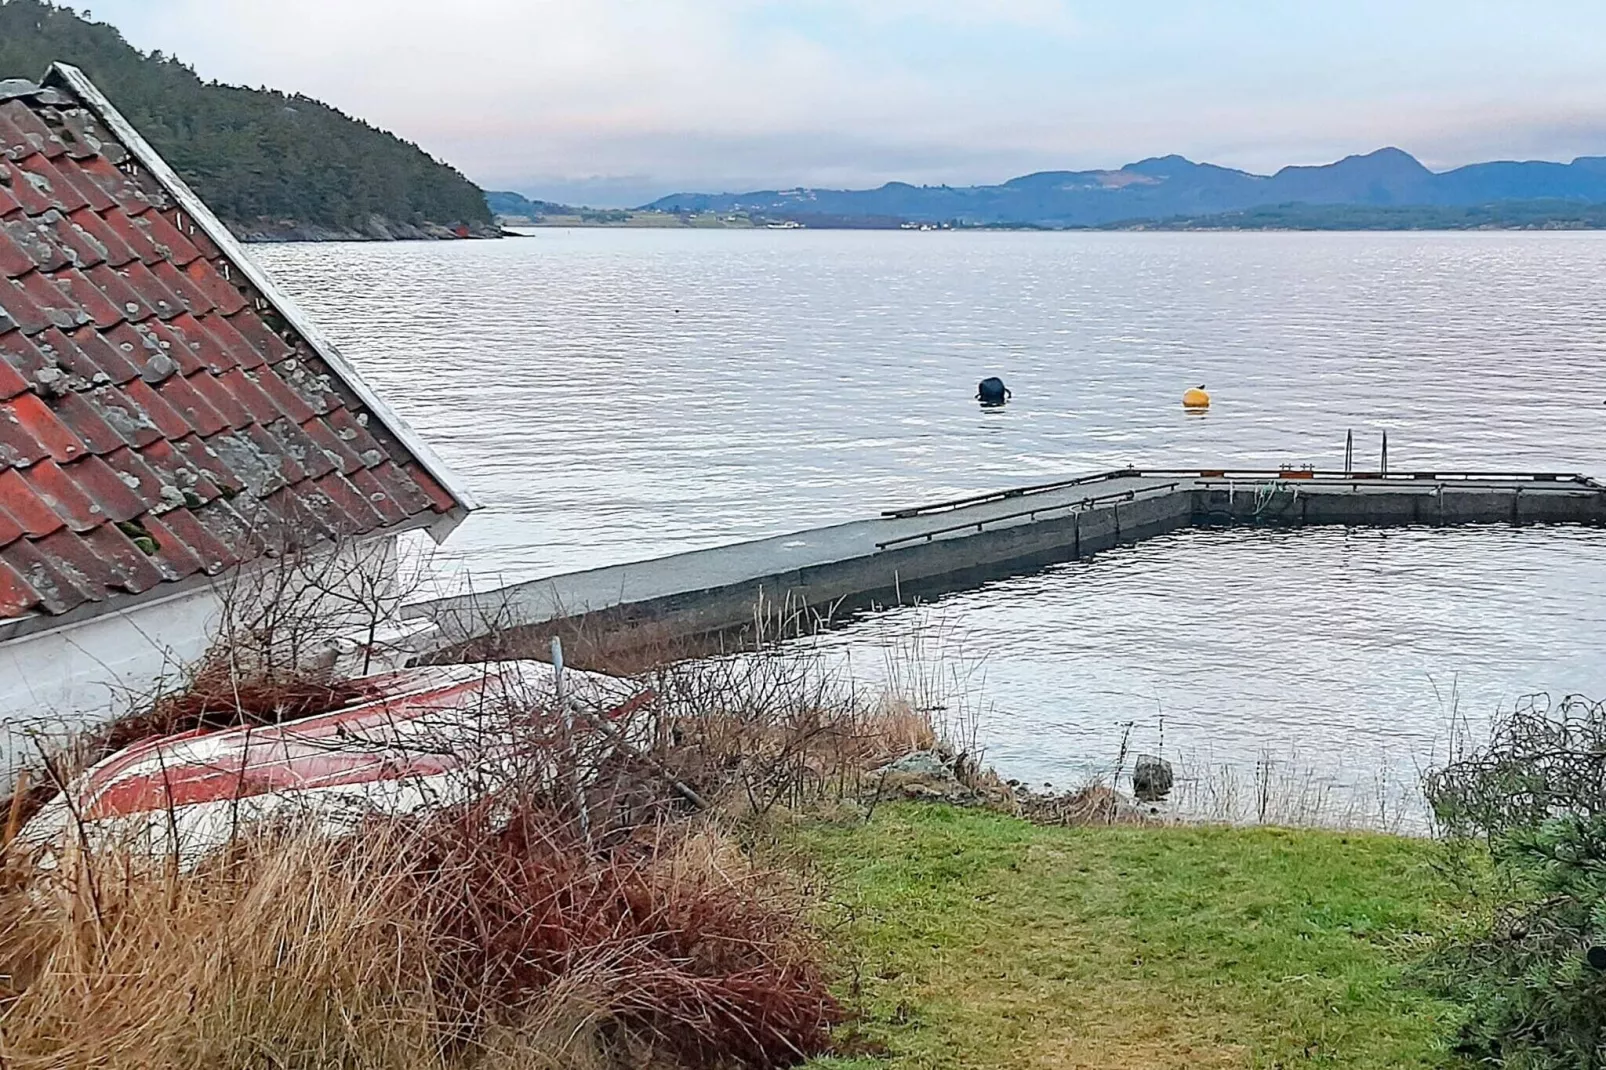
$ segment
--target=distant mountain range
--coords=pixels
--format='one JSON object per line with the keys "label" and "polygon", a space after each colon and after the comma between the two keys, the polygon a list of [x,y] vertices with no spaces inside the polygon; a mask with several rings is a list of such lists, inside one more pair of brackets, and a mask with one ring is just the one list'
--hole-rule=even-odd
{"label": "distant mountain range", "polygon": [[[992,186],[917,186],[897,181],[872,190],[792,189],[730,194],[677,193],[644,206],[644,211],[742,213],[774,219],[870,218],[983,226],[1093,227],[1193,219],[1230,227],[1236,215],[1275,206],[1353,206],[1450,209],[1544,201],[1564,210],[1559,214],[1577,216],[1576,205],[1606,203],[1606,157],[1581,157],[1568,164],[1541,161],[1480,163],[1435,173],[1400,148],[1387,148],[1320,166],[1290,166],[1268,176],[1188,160],[1177,155],[1147,159],[1115,170],[1039,172]],[[1540,225],[1550,212],[1518,212],[1527,225]],[[1465,213],[1427,212],[1429,218]],[[1309,213],[1284,213],[1284,217],[1307,217]],[[1488,213],[1499,226],[1500,212]]]}

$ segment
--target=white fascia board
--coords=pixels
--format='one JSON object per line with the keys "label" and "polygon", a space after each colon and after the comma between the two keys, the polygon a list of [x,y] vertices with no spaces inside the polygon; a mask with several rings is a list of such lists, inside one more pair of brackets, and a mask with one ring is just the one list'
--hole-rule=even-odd
{"label": "white fascia board", "polygon": [[[141,166],[151,173],[215,245],[358,398],[452,497],[464,514],[480,505],[465,483],[434,452],[428,444],[374,390],[332,342],[259,265],[240,242],[78,67],[57,61],[48,72],[45,82],[65,86],[96,116]],[[456,523],[431,530],[449,531]]]}

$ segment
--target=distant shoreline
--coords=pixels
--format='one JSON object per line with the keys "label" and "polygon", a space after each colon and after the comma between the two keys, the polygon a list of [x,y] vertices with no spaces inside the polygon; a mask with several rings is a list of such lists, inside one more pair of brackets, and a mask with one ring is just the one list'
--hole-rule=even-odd
{"label": "distant shoreline", "polygon": [[1193,220],[1135,221],[1102,225],[1054,226],[1031,224],[922,223],[913,221],[851,221],[723,219],[711,213],[688,220],[671,212],[617,212],[628,218],[600,220],[569,216],[549,216],[535,220],[514,217],[498,219],[502,227],[531,229],[668,230],[861,230],[919,232],[958,232],[1123,233],[1144,232],[1167,233],[1306,233],[1580,232],[1606,230],[1606,213],[1599,219],[1490,220],[1348,223],[1337,221],[1245,221]]}

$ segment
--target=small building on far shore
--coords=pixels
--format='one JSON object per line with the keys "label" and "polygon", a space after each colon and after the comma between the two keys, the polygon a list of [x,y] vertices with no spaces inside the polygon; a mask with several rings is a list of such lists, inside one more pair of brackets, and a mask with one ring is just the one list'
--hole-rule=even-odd
{"label": "small building on far shore", "polygon": [[[174,685],[216,640],[232,591],[292,556],[336,561],[328,575],[361,576],[361,589],[340,594],[353,604],[391,598],[397,536],[420,529],[442,540],[476,503],[463,484],[398,417],[80,71],[58,63],[41,83],[0,79],[0,779],[31,751],[34,733],[88,726]],[[295,598],[281,585],[274,598]]]}

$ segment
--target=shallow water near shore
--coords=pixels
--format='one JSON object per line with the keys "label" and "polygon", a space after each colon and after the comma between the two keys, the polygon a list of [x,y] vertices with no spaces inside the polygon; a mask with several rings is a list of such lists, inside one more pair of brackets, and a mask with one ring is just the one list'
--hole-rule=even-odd
{"label": "shallow water near shore", "polygon": [[[259,247],[256,252],[393,403],[485,500],[439,558],[446,574],[488,586],[855,519],[886,507],[1124,465],[1341,465],[1346,430],[1366,465],[1387,430],[1391,467],[1606,472],[1606,234],[950,234],[578,230],[499,242]],[[1247,768],[1272,753],[1364,791],[1370,778],[1410,779],[1447,744],[1452,707],[1476,721],[1527,691],[1606,693],[1606,672],[1594,657],[1606,636],[1606,533],[1563,529],[1186,533],[951,597],[920,613],[988,710],[981,739],[1006,775],[1065,783],[1113,760],[1129,721],[1133,749],[1167,751]],[[914,609],[865,618],[821,641],[868,676]],[[1015,397],[1005,410],[980,411],[972,398],[978,378],[1004,377]],[[1202,418],[1181,412],[1180,391],[1204,382],[1217,400]]]}

